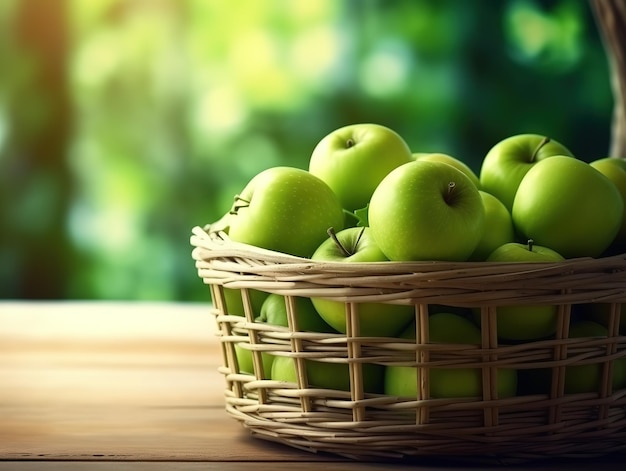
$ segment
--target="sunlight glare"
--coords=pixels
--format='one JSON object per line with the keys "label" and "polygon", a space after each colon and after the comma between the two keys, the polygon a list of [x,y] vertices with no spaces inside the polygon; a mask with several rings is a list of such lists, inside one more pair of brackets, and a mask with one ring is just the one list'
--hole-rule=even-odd
{"label": "sunlight glare", "polygon": [[193,118],[196,128],[204,132],[209,132],[213,134],[226,134],[233,132],[241,127],[245,121],[247,113],[245,106],[236,88],[231,85],[226,83],[207,88],[196,103]]}
{"label": "sunlight glare", "polygon": [[360,72],[360,79],[362,86],[367,93],[376,97],[387,96],[400,93],[407,87],[410,71],[410,56],[404,45],[394,41],[387,41],[380,44],[365,60]]}
{"label": "sunlight glare", "polygon": [[333,71],[339,66],[345,46],[339,33],[336,29],[329,26],[319,26],[302,32],[294,41],[290,49],[290,60],[298,77],[315,88],[322,88],[327,85],[326,80],[332,80]]}

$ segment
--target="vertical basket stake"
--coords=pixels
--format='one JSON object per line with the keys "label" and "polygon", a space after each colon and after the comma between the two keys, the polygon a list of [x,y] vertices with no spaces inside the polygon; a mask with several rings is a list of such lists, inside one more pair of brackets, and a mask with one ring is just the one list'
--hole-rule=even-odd
{"label": "vertical basket stake", "polygon": [[[429,350],[421,347],[430,343],[429,334],[429,321],[428,304],[420,304],[416,306],[416,357],[417,378],[418,382],[417,393],[417,398],[418,404],[423,400],[430,399],[430,371],[427,365],[430,360]],[[416,417],[417,425],[426,424],[430,422],[429,411],[427,407],[418,406]]]}
{"label": "vertical basket stake", "polygon": [[[482,379],[483,401],[489,402],[498,398],[497,389],[497,382],[498,378],[497,371],[497,367],[492,366],[493,362],[497,361],[497,354],[492,351],[498,347],[497,323],[497,311],[495,306],[481,306],[481,330],[482,350],[491,352],[482,356],[482,361],[489,363],[490,366],[482,366]],[[493,427],[499,425],[499,410],[497,406],[489,406],[484,409],[484,425],[487,427]]]}
{"label": "vertical basket stake", "polygon": [[[293,334],[299,331],[295,298],[288,295],[285,298],[288,326],[291,334],[290,339],[291,347],[291,351],[298,354],[303,351],[302,340]],[[298,384],[299,389],[307,389],[309,386],[306,370],[306,359],[299,355],[296,355],[293,359],[295,362]],[[305,413],[311,412],[312,408],[311,398],[307,395],[300,395],[301,410]]]}
{"label": "vertical basket stake", "polygon": [[[551,388],[550,395],[551,399],[561,399],[564,397],[565,375],[565,366],[559,363],[567,358],[567,344],[564,342],[557,342],[554,351],[555,361],[559,362],[558,366],[552,368]],[[558,305],[557,320],[558,318],[557,329],[555,335],[556,341],[568,339],[571,313],[571,305],[567,304]],[[549,415],[549,424],[555,424],[560,422],[562,407],[560,402],[556,401],[550,408]]]}
{"label": "vertical basket stake", "polygon": [[355,403],[352,409],[353,421],[358,422],[365,420],[365,414],[364,407],[359,403],[364,399],[363,377],[362,370],[363,364],[359,361],[354,361],[361,358],[361,344],[359,340],[360,334],[360,321],[357,303],[352,302],[345,303],[346,317],[346,325],[347,345],[348,361],[350,380],[350,386],[351,400]]}
{"label": "vertical basket stake", "polygon": [[[258,334],[257,330],[253,327],[255,323],[255,314],[253,310],[252,303],[249,291],[247,288],[242,288],[241,291],[242,302],[244,310],[244,315],[248,324],[247,328],[249,343],[252,346],[259,344]],[[251,351],[253,363],[253,368],[257,380],[266,379],[268,372],[264,371],[261,352],[258,349],[252,348]],[[267,402],[267,391],[262,388],[257,389],[258,397],[258,401],[261,405]]]}
{"label": "vertical basket stake", "polygon": [[[606,351],[606,356],[610,357],[617,352],[617,346],[614,340],[610,341],[619,335],[621,311],[621,303],[611,303],[607,325],[608,327]],[[606,360],[603,365],[601,382],[600,397],[609,397],[613,392],[613,386],[614,360]],[[603,402],[599,409],[599,419],[603,420],[608,418],[610,409],[610,404]]]}
{"label": "vertical basket stake", "polygon": [[[226,342],[222,339],[232,337],[232,331],[230,322],[225,321],[219,318],[227,314],[226,304],[224,295],[223,286],[212,284],[210,285],[211,296],[217,310],[221,315],[215,317],[219,327],[219,335],[221,339],[220,343],[223,356],[226,360],[229,372],[229,374],[234,373],[239,373],[239,367],[234,347],[234,343],[231,341]],[[227,387],[233,391],[236,397],[243,398],[243,389],[240,382],[230,380],[226,375]]]}

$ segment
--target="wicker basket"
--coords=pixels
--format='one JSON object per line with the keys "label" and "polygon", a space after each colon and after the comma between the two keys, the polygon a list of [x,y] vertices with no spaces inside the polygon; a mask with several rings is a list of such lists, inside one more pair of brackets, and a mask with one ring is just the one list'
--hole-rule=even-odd
{"label": "wicker basket", "polygon": [[[613,390],[612,380],[615,361],[626,357],[626,336],[620,334],[620,303],[626,303],[626,254],[597,259],[574,259],[556,263],[415,262],[409,263],[322,263],[232,242],[224,233],[211,231],[211,226],[193,228],[191,239],[198,274],[211,289],[214,313],[223,350],[226,410],[256,436],[313,452],[326,452],[356,459],[440,456],[520,461],[550,457],[592,457],[626,450],[626,389]],[[558,304],[558,326],[555,335],[546,339],[506,344],[498,340],[496,307],[503,305],[537,305]],[[482,345],[465,346],[428,343],[429,304],[480,309]],[[417,340],[359,336],[358,304],[370,301],[414,305]],[[346,303],[347,334],[332,334],[297,331],[294,297],[325,297]],[[397,397],[363,391],[363,364],[414,365],[421,374],[416,397]],[[429,370],[454,367],[481,368],[483,397],[456,399],[434,399],[429,397]],[[496,369],[505,367],[525,371],[541,368],[549,372],[547,391],[497,398]],[[577,308],[587,303],[607,303],[611,306],[606,337],[568,338],[570,321],[577,315]],[[305,359],[347,364],[350,372],[350,391],[312,388],[307,382]],[[286,295],[289,327],[274,326],[254,321],[250,298],[250,289]],[[565,367],[595,363],[602,366],[602,379],[596,392],[564,394]],[[263,369],[262,353],[293,357],[298,377],[298,384],[272,381]],[[246,315],[233,315],[226,312],[223,287],[240,289]],[[255,374],[239,372],[234,347],[252,350]]]}

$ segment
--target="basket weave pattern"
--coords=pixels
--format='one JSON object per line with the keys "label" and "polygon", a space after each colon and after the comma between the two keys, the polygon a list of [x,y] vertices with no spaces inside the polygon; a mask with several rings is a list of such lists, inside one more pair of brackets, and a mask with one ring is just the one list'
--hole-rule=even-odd
{"label": "basket weave pattern", "polygon": [[[620,334],[620,303],[626,303],[626,254],[597,259],[577,259],[554,263],[416,262],[343,263],[314,261],[236,243],[207,226],[193,228],[191,242],[198,275],[210,287],[224,361],[219,371],[224,375],[226,411],[259,437],[315,452],[328,452],[357,459],[375,456],[398,458],[409,456],[488,456],[516,460],[561,456],[595,456],[626,450],[626,389],[613,390],[612,383],[615,360],[626,358],[626,336]],[[547,339],[506,344],[498,340],[496,307],[508,305],[546,305],[559,305],[556,335]],[[428,341],[428,305],[442,305],[480,309],[482,345],[435,344]],[[415,306],[416,340],[359,336],[359,303],[380,302]],[[345,304],[347,333],[341,334],[298,331],[295,296],[332,298]],[[365,392],[363,384],[363,364],[415,366],[420,378],[416,397],[398,397]],[[435,368],[481,368],[483,397],[462,399],[434,399],[429,397],[429,371]],[[497,398],[497,368],[511,368],[523,371],[542,369],[548,372],[549,383],[545,392]],[[586,303],[610,303],[607,337],[568,338],[569,326],[578,306]],[[286,295],[289,327],[281,327],[255,322],[250,297],[250,289]],[[308,359],[349,365],[350,391],[313,388],[309,383],[304,363]],[[603,379],[594,393],[564,394],[564,381],[566,366],[601,364]],[[263,368],[262,353],[293,358],[298,378],[298,383],[274,382]],[[228,314],[223,288],[240,288],[245,316]],[[240,372],[234,347],[251,350],[255,374]]]}

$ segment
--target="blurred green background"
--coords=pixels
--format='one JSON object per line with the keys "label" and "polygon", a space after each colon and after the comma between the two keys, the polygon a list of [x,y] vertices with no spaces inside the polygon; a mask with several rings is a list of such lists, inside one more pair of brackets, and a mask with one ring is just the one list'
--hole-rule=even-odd
{"label": "blurred green background", "polygon": [[324,135],[345,124],[372,122],[387,125],[401,134],[415,152],[441,151],[462,159],[478,172],[481,160],[492,145],[510,135],[525,132],[544,133],[568,146],[579,157],[587,161],[605,156],[609,147],[612,101],[606,55],[589,4],[581,0],[267,0],[1,0],[0,11],[0,297],[6,299],[103,299],[208,301],[208,290],[197,277],[190,254],[190,228],[216,220],[231,205],[232,198],[255,173],[274,165],[306,167],[313,147]]}

